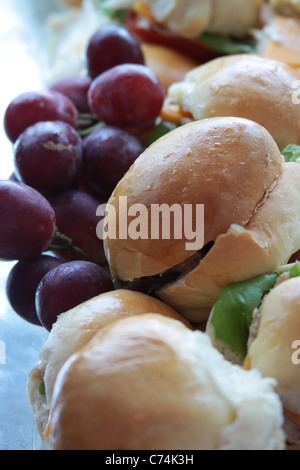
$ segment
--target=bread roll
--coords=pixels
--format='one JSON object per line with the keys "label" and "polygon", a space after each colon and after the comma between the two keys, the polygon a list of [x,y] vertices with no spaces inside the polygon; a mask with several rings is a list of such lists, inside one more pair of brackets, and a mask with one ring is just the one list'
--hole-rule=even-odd
{"label": "bread roll", "polygon": [[278,450],[284,448],[284,436],[282,430],[282,411],[279,397],[274,393],[272,380],[262,379],[257,371],[248,372],[227,362],[211,345],[209,338],[202,332],[189,330],[182,323],[170,318],[149,314],[120,320],[102,329],[87,346],[68,360],[59,373],[52,398],[49,431],[49,445],[54,450],[243,450]]}
{"label": "bread roll", "polygon": [[162,23],[172,31],[185,37],[193,38],[197,38],[204,32],[216,33],[225,35],[244,36],[249,32],[249,29],[257,25],[263,0],[227,0],[225,3],[224,0],[185,0],[142,0],[148,6],[153,16],[158,23]]}
{"label": "bread roll", "polygon": [[[171,236],[167,239],[119,237],[104,240],[105,251],[113,278],[125,281],[158,275],[163,284],[155,291],[161,299],[173,307],[192,322],[206,321],[221,288],[230,283],[248,279],[275,269],[278,265],[287,263],[290,257],[300,247],[300,166],[295,163],[285,163],[273,139],[263,127],[249,120],[228,117],[202,120],[179,127],[154,143],[137,160],[117,186],[108,203],[115,209],[118,220],[121,196],[126,196],[128,207],[136,203],[144,204],[151,220],[151,209],[154,204],[167,204],[169,208],[176,204],[204,204],[204,244],[211,247],[208,253],[190,251],[185,248],[187,240],[184,236],[178,239]],[[171,273],[177,273],[177,278],[171,281],[165,276]],[[108,227],[111,220],[108,214]]]}
{"label": "bread roll", "polygon": [[[44,440],[44,434],[49,416],[49,408],[54,385],[58,372],[66,360],[75,352],[88,343],[99,330],[106,325],[120,318],[133,315],[145,314],[150,312],[172,317],[183,322],[189,328],[189,323],[172,309],[156,299],[141,293],[128,290],[117,290],[112,292],[105,293],[85,302],[65,313],[61,314],[52,329],[47,340],[40,353],[38,362],[30,372],[28,382],[28,395],[34,412],[37,429],[46,447],[48,442]],[[45,390],[45,394],[40,392],[41,383]]]}
{"label": "bread roll", "polygon": [[182,123],[187,121],[186,112],[191,114],[190,120],[196,120],[221,116],[235,116],[252,120],[260,124],[268,130],[282,151],[289,144],[300,144],[300,108],[293,101],[293,95],[295,91],[295,82],[300,81],[300,74],[298,70],[281,62],[249,54],[244,54],[215,59],[188,72],[184,81],[171,85],[165,103],[165,108],[175,104],[186,113],[182,117]]}
{"label": "bread roll", "polygon": [[234,223],[227,232],[217,238],[213,247],[195,269],[171,285],[165,287],[159,291],[160,298],[175,308],[192,321],[198,321],[205,318],[213,306],[221,289],[227,285],[253,278],[262,274],[273,272],[278,266],[286,264],[293,253],[297,251],[300,244],[300,181],[300,167],[298,163],[284,163],[282,174],[273,190],[261,205],[255,210],[251,219],[244,227]]}
{"label": "bread roll", "polygon": [[[297,440],[290,443],[300,444],[300,340],[300,277],[296,277],[287,280],[281,283],[271,290],[269,294],[264,297],[260,310],[260,322],[258,332],[256,338],[250,344],[246,361],[250,364],[252,369],[258,369],[264,377],[273,377],[277,382],[277,390],[282,400],[284,408],[290,420],[298,426],[298,433]],[[296,436],[296,429],[294,433]]]}

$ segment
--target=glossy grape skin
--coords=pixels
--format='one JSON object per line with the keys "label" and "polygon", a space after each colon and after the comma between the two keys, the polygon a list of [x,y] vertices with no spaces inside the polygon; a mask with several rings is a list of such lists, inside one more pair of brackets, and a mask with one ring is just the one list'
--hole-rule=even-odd
{"label": "glossy grape skin", "polygon": [[41,121],[61,121],[66,122],[73,127],[76,127],[78,111],[72,101],[66,96],[54,91],[43,90],[41,91],[35,91],[25,92],[19,95],[10,102],[5,112],[4,119],[4,128],[7,136],[13,143],[25,129],[34,124]]}
{"label": "glossy grape skin", "polygon": [[11,306],[15,312],[28,322],[40,326],[41,324],[37,315],[35,305],[35,296],[37,287],[44,276],[52,269],[63,263],[63,261],[53,256],[43,255],[29,260],[22,260],[16,263],[10,272],[6,282],[6,294]]}
{"label": "glossy grape skin", "polygon": [[95,32],[89,41],[86,50],[86,65],[89,76],[93,79],[114,66],[126,63],[140,64],[144,65],[144,56],[139,41],[135,38],[123,27],[116,25],[107,25]]}
{"label": "glossy grape skin", "polygon": [[[82,249],[88,255],[89,259],[96,263],[103,264],[106,262],[103,246],[103,241],[98,238],[96,232],[96,228],[101,219],[96,213],[98,206],[103,203],[84,191],[78,190],[68,190],[48,199],[55,212],[56,218],[56,223],[58,231],[72,239],[74,245]],[[56,254],[67,260],[76,259],[83,259],[78,254],[71,257],[65,252],[56,250]]]}
{"label": "glossy grape skin", "polygon": [[103,126],[90,134],[83,142],[83,166],[87,179],[95,189],[108,198],[118,183],[144,149],[140,141],[130,133],[123,129],[112,126]]}
{"label": "glossy grape skin", "polygon": [[165,94],[163,86],[153,71],[147,67],[142,65],[128,64],[123,64],[112,68],[102,74],[93,81],[88,94],[90,106],[93,112],[99,119],[107,124],[127,128],[138,128],[152,124],[160,112],[163,104]]}
{"label": "glossy grape skin", "polygon": [[38,256],[47,249],[51,242],[56,229],[55,222],[55,212],[44,196],[34,189],[22,183],[15,182],[10,180],[4,181],[0,181],[0,222],[1,226],[0,235],[0,259],[5,260],[17,260],[26,259]]}
{"label": "glossy grape skin", "polygon": [[49,332],[60,314],[100,294],[114,289],[113,284],[110,278],[104,270],[96,264],[84,261],[72,261],[63,264],[53,269],[46,274],[40,282],[36,292],[36,309],[40,322]]}
{"label": "glossy grape skin", "polygon": [[88,96],[87,98],[89,88],[93,80],[89,77],[76,76],[72,76],[60,80],[53,84],[50,88],[51,91],[55,91],[60,93],[68,97],[73,103],[76,107],[79,113],[87,114],[91,112],[88,101]]}
{"label": "glossy grape skin", "polygon": [[44,193],[61,191],[68,188],[78,180],[82,154],[82,139],[73,127],[64,122],[58,121],[39,122],[27,128],[19,137],[14,145],[14,160],[16,177],[21,181]]}

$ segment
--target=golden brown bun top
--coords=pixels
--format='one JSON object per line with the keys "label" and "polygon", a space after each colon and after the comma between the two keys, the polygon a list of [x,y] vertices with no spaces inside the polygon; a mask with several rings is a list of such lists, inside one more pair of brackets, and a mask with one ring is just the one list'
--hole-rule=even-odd
{"label": "golden brown bun top", "polygon": [[299,106],[294,104],[292,98],[295,91],[295,82],[300,80],[300,74],[298,70],[286,64],[270,59],[260,57],[256,55],[246,54],[218,58],[196,68],[187,74],[185,80],[171,86],[165,103],[176,103],[186,112],[190,112],[196,120],[219,116],[236,116],[252,120],[259,123],[270,132],[281,150],[291,143],[300,145],[300,115]]}
{"label": "golden brown bun top", "polygon": [[299,362],[300,356],[300,277],[295,277],[281,283],[273,289],[264,298],[260,311],[260,324],[256,338],[250,346],[248,353],[252,368],[256,368],[265,376],[272,377],[276,379],[280,393],[284,396],[285,401],[289,404],[289,408],[300,416],[300,366]]}
{"label": "golden brown bun top", "polygon": [[33,389],[30,394],[33,395],[35,388],[39,386],[40,382],[44,380],[47,400],[51,399],[54,384],[57,374],[64,363],[71,355],[82,347],[86,345],[97,332],[106,325],[123,317],[149,313],[155,313],[174,318],[189,326],[189,323],[179,315],[176,311],[159,300],[142,293],[133,291],[120,289],[115,291],[105,293],[93,298],[62,314],[58,318],[52,329],[46,342],[40,352],[39,357],[39,362],[32,370],[30,376],[33,382]]}
{"label": "golden brown bun top", "polygon": [[198,331],[192,332],[177,321],[156,315],[143,315],[121,320],[105,328],[79,353],[71,357],[59,374],[53,395],[50,428],[50,445],[55,449],[103,450],[192,449],[279,449],[283,447],[283,435],[281,430],[282,412],[280,402],[273,390],[273,383],[268,379],[262,379],[256,371],[248,372],[225,361],[221,355],[212,347],[208,336]]}
{"label": "golden brown bun top", "polygon": [[[240,118],[224,117],[198,121],[179,127],[154,143],[139,157],[117,186],[108,202],[116,209],[118,220],[119,201],[121,196],[126,196],[128,207],[135,203],[144,204],[148,209],[150,228],[151,204],[166,204],[170,207],[174,204],[204,204],[205,218],[205,244],[215,240],[221,234],[226,232],[233,223],[243,226],[247,223],[267,192],[271,190],[281,172],[283,159],[273,139],[265,129],[256,123]],[[186,238],[166,240],[161,238],[152,240],[149,235],[149,239],[110,239],[103,241],[113,277],[126,280],[161,273],[192,256],[193,252],[186,249]]]}

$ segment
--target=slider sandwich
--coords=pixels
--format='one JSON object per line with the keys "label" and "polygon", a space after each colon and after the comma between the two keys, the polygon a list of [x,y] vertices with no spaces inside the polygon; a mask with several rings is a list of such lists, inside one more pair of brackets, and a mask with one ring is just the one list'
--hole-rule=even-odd
{"label": "slider sandwich", "polygon": [[118,290],[111,292],[105,293],[85,302],[65,313],[61,314],[52,329],[46,342],[40,352],[38,363],[30,371],[28,382],[28,395],[34,414],[36,426],[44,448],[49,448],[49,442],[45,435],[48,423],[51,399],[56,378],[59,371],[69,357],[88,343],[99,330],[110,323],[124,317],[145,314],[149,312],[165,316],[169,316],[184,323],[187,328],[191,328],[188,322],[184,319],[171,308],[154,298],[138,292],[127,290]]}
{"label": "slider sandwich", "polygon": [[127,13],[125,17],[125,23],[129,30],[144,42],[154,43],[168,46],[193,57],[201,62],[204,62],[223,53],[249,52],[255,48],[255,39],[254,28],[259,27],[263,0],[214,0],[128,0],[104,0],[104,6],[113,10],[123,8]]}
{"label": "slider sandwich", "polygon": [[[229,284],[249,279],[275,270],[277,266],[285,264],[300,247],[300,167],[298,163],[285,161],[274,140],[266,129],[253,121],[232,117],[222,117],[196,121],[179,127],[158,139],[143,152],[116,187],[108,202],[108,207],[115,210],[106,212],[104,246],[112,277],[117,286],[123,286],[133,281],[146,278],[152,282],[151,291],[193,323],[205,322],[222,288]],[[148,209],[147,227],[151,227],[152,206],[171,210],[181,208],[183,213],[186,206],[204,205],[204,226],[203,247],[187,249],[187,242],[191,241],[184,229],[179,236],[172,229],[166,236],[152,237],[150,231],[136,236],[120,236],[120,230],[111,235],[107,229],[114,220],[120,220],[123,210],[120,204],[125,196],[129,208],[139,204]],[[128,216],[125,229],[131,224],[132,218]],[[182,217],[179,221],[185,226]],[[196,221],[192,216],[189,221]]]}
{"label": "slider sandwich", "polygon": [[192,121],[221,116],[234,116],[253,120],[268,130],[282,151],[289,144],[300,144],[300,106],[295,101],[299,97],[300,81],[300,74],[297,69],[281,62],[251,54],[242,54],[228,57],[221,57],[199,66],[187,73],[184,81],[172,84],[169,89],[161,115],[167,120],[172,120],[179,125]]}
{"label": "slider sandwich", "polygon": [[174,318],[148,312],[148,314],[128,316],[113,322],[104,327],[83,347],[72,355],[64,364],[57,376],[51,401],[50,414],[47,430],[49,448],[55,450],[283,450],[285,446],[281,403],[273,388],[273,379],[263,378],[256,370],[248,371],[227,361],[211,344],[209,337],[203,332],[193,331]]}
{"label": "slider sandwich", "polygon": [[280,397],[283,405],[285,417],[284,429],[288,445],[300,446],[300,271],[298,263],[278,268],[275,272],[253,279],[247,282],[228,286],[221,292],[209,318],[206,331],[215,347],[231,362],[242,364],[249,370],[257,370],[265,377],[273,377],[277,382],[276,390]]}

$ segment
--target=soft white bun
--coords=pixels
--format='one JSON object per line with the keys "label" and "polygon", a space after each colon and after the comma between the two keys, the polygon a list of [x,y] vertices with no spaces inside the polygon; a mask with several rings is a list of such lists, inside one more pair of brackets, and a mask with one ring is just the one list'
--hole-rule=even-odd
{"label": "soft white bun", "polygon": [[225,0],[192,0],[143,0],[146,5],[150,8],[152,14],[156,21],[165,25],[172,31],[180,35],[191,38],[198,38],[203,32],[216,33],[227,35],[243,36],[247,34],[251,28],[257,25],[263,0]]}
{"label": "soft white bun", "polygon": [[[300,247],[300,166],[296,163],[285,163],[273,139],[263,127],[251,121],[239,118],[225,117],[197,121],[178,128],[157,141],[142,154],[119,183],[108,202],[115,209],[118,220],[120,196],[126,196],[128,207],[136,203],[144,204],[149,209],[154,204],[166,204],[170,207],[174,204],[204,204],[204,244],[215,243],[204,257],[194,258],[195,252],[186,250],[186,238],[157,239],[107,238],[104,244],[112,275],[115,279],[128,280],[165,273],[169,270],[178,271],[178,265],[186,263],[178,279],[157,289],[157,295],[191,321],[195,322],[206,321],[221,288],[228,284],[248,279],[272,271],[282,264],[286,264],[290,258]],[[110,215],[107,220],[109,227]]]}
{"label": "soft white bun", "polygon": [[[60,315],[53,327],[45,344],[40,352],[39,361],[31,370],[28,381],[28,394],[34,413],[37,428],[42,441],[49,416],[49,407],[57,374],[64,363],[73,353],[88,343],[99,330],[106,325],[123,317],[134,315],[145,314],[150,312],[172,317],[184,322],[189,327],[189,323],[172,309],[158,300],[145,294],[128,290],[118,290],[105,293],[83,303],[67,312]],[[45,394],[40,394],[39,387],[43,382],[45,389]]]}
{"label": "soft white bun", "polygon": [[120,320],[102,329],[85,348],[72,356],[65,364],[58,375],[52,398],[49,443],[54,450],[221,450],[275,450],[284,448],[284,436],[282,430],[282,411],[280,401],[273,389],[274,383],[269,379],[262,379],[257,371],[247,371],[226,361],[212,346],[208,336],[199,331],[192,331],[176,320],[153,314],[138,316]]}
{"label": "soft white bun", "polygon": [[[300,79],[300,74],[298,70],[284,63],[250,54],[245,54],[218,58],[198,67],[187,73],[185,80],[171,86],[166,99],[166,108],[171,104],[177,104],[183,111],[191,113],[191,118],[196,120],[220,116],[235,116],[250,119],[260,124],[268,130],[281,150],[290,144],[300,144],[300,107],[294,104],[292,98],[295,91],[293,84]],[[186,123],[186,116],[181,120]]]}
{"label": "soft white bun", "polygon": [[[282,397],[285,408],[299,415],[299,425],[300,423],[300,365],[297,361],[300,357],[300,277],[295,277],[281,283],[271,290],[269,294],[264,297],[260,310],[260,322],[258,332],[256,338],[250,344],[248,352],[248,360],[250,360],[251,368],[256,368],[263,374],[261,375],[275,378],[278,384],[277,389]],[[295,341],[299,341],[297,354],[297,347],[292,348]]]}

